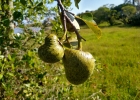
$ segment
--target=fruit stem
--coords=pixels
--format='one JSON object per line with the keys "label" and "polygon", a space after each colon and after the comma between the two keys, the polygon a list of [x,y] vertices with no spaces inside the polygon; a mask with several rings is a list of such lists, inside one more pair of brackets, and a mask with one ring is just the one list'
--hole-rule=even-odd
{"label": "fruit stem", "polygon": [[66,37],[67,31],[65,31],[64,34],[61,39],[60,41],[63,45],[63,43]]}
{"label": "fruit stem", "polygon": [[82,38],[78,39],[78,48],[76,49],[81,50],[82,50],[82,43],[81,39]]}

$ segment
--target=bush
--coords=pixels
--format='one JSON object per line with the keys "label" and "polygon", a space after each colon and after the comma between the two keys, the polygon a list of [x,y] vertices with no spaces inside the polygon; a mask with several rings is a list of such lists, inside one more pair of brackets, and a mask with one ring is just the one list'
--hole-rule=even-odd
{"label": "bush", "polygon": [[135,25],[136,26],[140,26],[140,13],[138,14],[137,14],[133,16],[129,19],[129,23],[127,24]]}

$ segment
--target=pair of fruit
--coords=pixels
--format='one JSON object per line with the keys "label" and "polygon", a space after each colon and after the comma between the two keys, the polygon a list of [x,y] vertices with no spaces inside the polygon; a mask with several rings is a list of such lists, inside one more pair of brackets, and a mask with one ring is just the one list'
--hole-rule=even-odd
{"label": "pair of fruit", "polygon": [[38,54],[41,60],[48,63],[53,63],[57,62],[61,60],[63,60],[65,70],[66,74],[66,78],[69,79],[67,80],[73,84],[77,85],[82,83],[86,81],[93,72],[93,71],[95,64],[95,60],[91,54],[87,52],[85,52],[78,50],[70,49],[66,49],[64,50],[62,46],[59,41],[59,40],[56,35],[52,34],[49,34],[45,39],[45,44],[39,47],[38,52]]}

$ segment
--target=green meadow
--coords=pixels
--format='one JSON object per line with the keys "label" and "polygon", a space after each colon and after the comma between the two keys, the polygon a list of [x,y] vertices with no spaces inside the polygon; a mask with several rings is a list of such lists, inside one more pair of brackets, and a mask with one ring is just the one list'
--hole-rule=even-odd
{"label": "green meadow", "polygon": [[78,95],[81,95],[79,99],[79,100],[83,99],[91,100],[93,99],[98,100],[99,98],[102,100],[139,100],[140,96],[140,45],[140,28],[138,27],[119,27],[113,26],[115,27],[101,27],[102,33],[101,39],[97,39],[96,35],[89,29],[88,28],[84,28],[80,31],[81,35],[88,41],[83,41],[83,51],[87,51],[91,53],[93,53],[92,54],[96,60],[96,66],[93,74],[88,81],[86,81],[83,85],[75,87],[75,90]]}

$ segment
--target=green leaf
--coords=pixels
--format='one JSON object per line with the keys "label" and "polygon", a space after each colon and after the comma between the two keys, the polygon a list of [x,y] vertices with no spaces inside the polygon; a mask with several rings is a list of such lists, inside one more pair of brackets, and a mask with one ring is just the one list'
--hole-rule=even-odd
{"label": "green leaf", "polygon": [[48,4],[50,4],[54,2],[54,0],[48,0]]}
{"label": "green leaf", "polygon": [[75,5],[79,10],[79,6],[78,5],[81,0],[73,0],[75,1]]}
{"label": "green leaf", "polygon": [[27,3],[27,1],[25,0],[20,0],[20,3],[24,5],[28,4]]}
{"label": "green leaf", "polygon": [[82,14],[79,18],[79,16],[74,16],[77,18],[84,21],[87,25],[97,36],[99,39],[101,36],[101,30],[93,19],[93,17],[91,13],[86,13]]}
{"label": "green leaf", "polygon": [[3,22],[4,26],[8,27],[10,23],[10,20],[8,19],[4,19]]}
{"label": "green leaf", "polygon": [[12,60],[11,55],[9,53],[8,58],[10,60]]}
{"label": "green leaf", "polygon": [[0,10],[0,15],[5,15],[5,12],[1,12]]}
{"label": "green leaf", "polygon": [[8,75],[13,77],[14,75],[15,74],[9,72],[7,73]]}
{"label": "green leaf", "polygon": [[10,7],[6,4],[4,4],[4,10],[8,10],[9,8]]}
{"label": "green leaf", "polygon": [[31,3],[32,7],[33,5],[33,1],[31,0],[28,1]]}
{"label": "green leaf", "polygon": [[3,77],[3,74],[0,74],[0,81]]}
{"label": "green leaf", "polygon": [[17,11],[16,10],[13,14],[13,16],[14,20],[18,20],[19,19],[23,20],[23,14],[21,12]]}
{"label": "green leaf", "polygon": [[43,2],[41,2],[36,6],[43,6]]}
{"label": "green leaf", "polygon": [[5,57],[2,55],[0,55],[0,59],[3,59]]}

